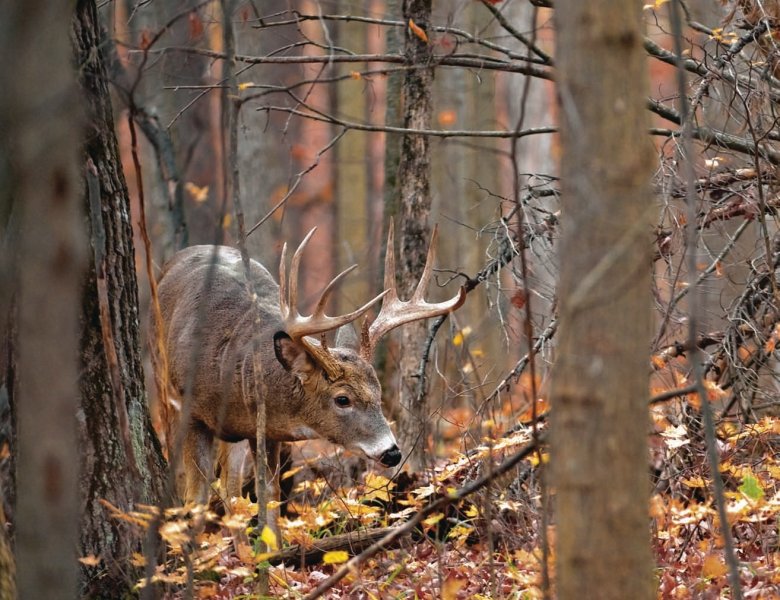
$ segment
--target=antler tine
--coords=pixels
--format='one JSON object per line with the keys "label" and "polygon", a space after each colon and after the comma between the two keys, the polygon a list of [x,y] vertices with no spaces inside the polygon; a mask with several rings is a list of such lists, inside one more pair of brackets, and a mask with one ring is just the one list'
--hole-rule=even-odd
{"label": "antler tine", "polygon": [[423,299],[432,275],[433,265],[435,258],[435,247],[438,231],[435,226],[432,236],[423,273],[410,301],[402,301],[397,297],[395,282],[395,265],[393,243],[393,230],[392,225],[388,234],[388,246],[385,267],[385,286],[391,290],[383,303],[379,314],[369,327],[364,325],[360,353],[366,360],[370,360],[379,339],[393,329],[407,323],[437,316],[451,312],[461,306],[465,300],[466,292],[462,286],[457,295],[449,300],[438,303],[428,303]]}
{"label": "antler tine", "polygon": [[388,302],[397,299],[396,275],[395,256],[394,229],[394,222],[392,220],[389,228],[386,247],[384,273],[384,288],[389,291],[387,298]]}
{"label": "antler tine", "polygon": [[323,291],[311,318],[320,318],[329,320],[333,325],[328,329],[334,329],[351,322],[355,321],[368,311],[371,307],[384,298],[389,293],[389,289],[382,292],[362,306],[350,313],[336,317],[329,317],[324,314],[325,307],[333,290],[340,282],[344,278],[355,269],[359,265],[353,265],[343,271],[330,282]]}
{"label": "antler tine", "polygon": [[322,292],[319,300],[314,310],[313,315],[324,314],[324,310],[332,292],[344,277],[357,268],[357,264],[356,264],[349,267],[336,276],[326,287]]}
{"label": "antler tine", "polygon": [[285,241],[282,248],[279,269],[279,304],[283,319],[286,319],[289,315],[290,311],[289,298],[287,292],[286,263],[287,245]]}
{"label": "antler tine", "polygon": [[292,257],[290,268],[290,279],[288,284],[289,288],[289,299],[290,311],[294,310],[296,315],[300,315],[298,308],[298,276],[301,257],[304,250],[309,241],[318,228],[313,227],[301,242]]}
{"label": "antler tine", "polygon": [[435,224],[433,230],[430,243],[428,249],[426,260],[421,277],[410,301],[411,303],[424,302],[424,296],[430,282],[432,276],[433,266],[436,256],[436,245],[438,237],[438,224]]}

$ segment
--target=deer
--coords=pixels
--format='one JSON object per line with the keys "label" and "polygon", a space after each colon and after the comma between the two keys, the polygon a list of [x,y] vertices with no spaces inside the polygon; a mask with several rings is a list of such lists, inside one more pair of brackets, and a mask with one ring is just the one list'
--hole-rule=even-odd
{"label": "deer", "polygon": [[[397,294],[393,229],[390,225],[384,271],[384,291],[352,312],[336,316],[325,315],[326,306],[337,286],[357,265],[344,269],[325,286],[310,316],[301,315],[298,306],[298,273],[302,255],[316,228],[311,230],[294,253],[287,276],[287,243],[282,247],[278,285],[264,265],[250,259],[248,272],[237,249],[225,246],[198,245],[179,251],[164,265],[158,286],[160,351],[165,352],[166,375],[174,422],[171,426],[183,440],[174,465],[177,495],[185,502],[207,503],[214,472],[215,441],[231,443],[247,440],[256,452],[256,415],[259,402],[265,405],[269,473],[277,475],[273,487],[278,496],[278,464],[271,464],[280,443],[320,438],[358,452],[386,467],[396,467],[403,457],[387,419],[382,413],[381,388],[371,360],[379,340],[395,328],[411,322],[447,314],[459,308],[465,301],[465,288],[444,302],[429,303],[424,299],[432,274],[438,230],[434,228],[423,272],[410,300],[402,301]],[[359,338],[352,325],[381,301],[381,308],[373,320],[364,319]],[[236,469],[235,458],[220,466],[224,469]],[[326,340],[335,333],[334,343]]]}

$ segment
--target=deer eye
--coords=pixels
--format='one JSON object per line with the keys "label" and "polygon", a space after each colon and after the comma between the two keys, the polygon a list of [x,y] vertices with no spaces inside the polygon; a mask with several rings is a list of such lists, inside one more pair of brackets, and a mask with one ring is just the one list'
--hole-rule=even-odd
{"label": "deer eye", "polygon": [[334,403],[340,408],[347,408],[351,406],[352,403],[349,397],[343,395],[339,395],[334,398]]}

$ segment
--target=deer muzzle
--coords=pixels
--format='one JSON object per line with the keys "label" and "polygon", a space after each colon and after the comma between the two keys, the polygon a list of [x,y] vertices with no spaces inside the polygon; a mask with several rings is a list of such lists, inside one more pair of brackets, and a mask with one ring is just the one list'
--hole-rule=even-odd
{"label": "deer muzzle", "polygon": [[401,452],[397,445],[392,445],[394,446],[387,450],[380,456],[379,462],[383,465],[387,467],[393,467],[399,464],[401,460],[402,456]]}

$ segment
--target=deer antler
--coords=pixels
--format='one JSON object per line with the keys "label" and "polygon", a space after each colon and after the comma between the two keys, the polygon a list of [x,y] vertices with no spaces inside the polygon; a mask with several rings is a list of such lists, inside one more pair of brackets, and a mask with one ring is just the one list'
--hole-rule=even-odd
{"label": "deer antler", "polygon": [[398,296],[395,279],[394,228],[392,222],[388,234],[385,262],[384,283],[386,296],[383,301],[380,312],[371,324],[364,323],[362,331],[360,353],[363,358],[370,362],[379,339],[393,329],[407,323],[448,313],[460,307],[465,300],[466,292],[462,286],[457,295],[449,300],[433,304],[425,301],[424,297],[430,281],[436,254],[436,243],[438,235],[438,226],[434,227],[423,272],[416,288],[409,301],[401,301]]}
{"label": "deer antler", "polygon": [[298,296],[298,271],[302,254],[311,237],[316,232],[316,226],[307,235],[298,247],[291,260],[289,281],[286,275],[286,262],[287,244],[283,246],[279,271],[280,312],[287,334],[294,340],[303,344],[309,353],[324,369],[331,380],[338,378],[343,372],[327,349],[323,336],[320,342],[307,337],[337,329],[358,319],[389,292],[383,292],[353,312],[339,316],[327,316],[324,310],[333,291],[343,278],[358,266],[353,265],[340,273],[325,287],[311,316],[302,316],[297,308]]}

